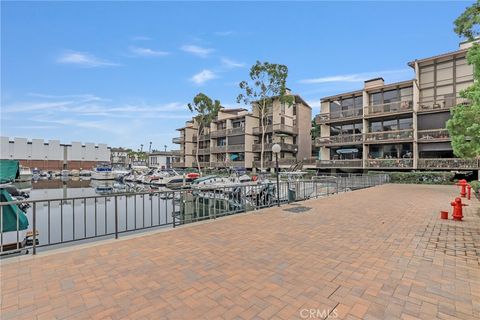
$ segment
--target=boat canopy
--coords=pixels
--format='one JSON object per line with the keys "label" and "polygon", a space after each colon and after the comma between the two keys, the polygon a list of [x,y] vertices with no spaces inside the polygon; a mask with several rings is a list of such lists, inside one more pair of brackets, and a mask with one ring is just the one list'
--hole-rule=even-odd
{"label": "boat canopy", "polygon": [[17,160],[0,160],[0,183],[2,184],[14,181],[14,180],[20,176],[19,161]]}
{"label": "boat canopy", "polygon": [[[26,215],[18,206],[14,204],[9,204],[11,205],[6,205],[2,207],[2,232],[8,232],[17,230],[17,218],[18,222],[19,230],[23,230],[27,229],[29,224],[28,219]],[[14,200],[10,194],[4,189],[0,189],[0,202],[9,202]]]}

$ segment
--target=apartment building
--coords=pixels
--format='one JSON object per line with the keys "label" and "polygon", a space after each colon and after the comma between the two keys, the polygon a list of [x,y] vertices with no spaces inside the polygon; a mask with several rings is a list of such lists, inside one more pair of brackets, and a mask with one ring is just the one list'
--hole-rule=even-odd
{"label": "apartment building", "polygon": [[179,157],[177,156],[178,152],[174,151],[154,151],[148,154],[148,167],[153,168],[169,169],[173,167],[173,163],[175,163],[179,161]]}
{"label": "apartment building", "polygon": [[382,78],[365,81],[363,89],[321,99],[321,113],[314,119],[321,128],[321,135],[314,141],[319,150],[316,167],[322,169],[337,169],[345,171],[372,169],[417,170],[479,170],[479,159],[468,160],[455,158],[452,149],[446,123],[450,116],[450,109],[460,103],[468,103],[459,97],[459,92],[473,83],[473,70],[466,60],[466,54],[470,44],[464,42],[457,51],[413,61],[407,64],[414,69],[414,79],[387,85]]}
{"label": "apartment building", "polygon": [[[196,158],[197,149],[200,166],[204,168],[238,168],[257,169],[261,168],[260,158],[262,129],[259,108],[254,105],[251,112],[243,108],[228,109],[222,108],[215,119],[208,128],[204,129],[197,146],[197,131],[198,125],[194,119],[187,122],[185,126],[179,129],[180,137],[174,138],[173,143],[180,144],[180,155],[182,160],[173,165],[179,167],[197,167]],[[294,94],[295,104],[289,107],[283,104],[277,99],[267,106],[264,118],[265,130],[264,155],[264,169],[273,167],[271,147],[275,143],[280,143],[282,151],[279,156],[279,164],[283,167],[288,167],[300,160],[309,159],[311,152],[310,128],[311,108],[300,96]]]}

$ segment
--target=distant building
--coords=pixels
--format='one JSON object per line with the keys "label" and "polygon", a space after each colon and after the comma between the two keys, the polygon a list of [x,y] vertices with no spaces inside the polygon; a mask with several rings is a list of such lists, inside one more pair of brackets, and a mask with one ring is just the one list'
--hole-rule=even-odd
{"label": "distant building", "polygon": [[112,165],[127,167],[130,165],[131,161],[128,154],[130,150],[129,149],[125,149],[120,147],[120,148],[110,148],[111,158],[110,162],[111,161]]}
{"label": "distant building", "polygon": [[148,166],[152,168],[165,168],[163,169],[171,168],[173,167],[173,163],[179,162],[180,161],[180,157],[178,152],[172,151],[157,151],[150,153],[148,156]]}
{"label": "distant building", "polygon": [[4,159],[19,160],[21,165],[42,170],[83,169],[92,169],[100,162],[110,162],[110,148],[105,144],[101,144],[74,142],[70,144],[61,144],[59,140],[50,140],[46,142],[42,139],[35,139],[29,140],[26,138],[20,138],[16,137],[12,140],[8,137],[0,137],[0,159]]}
{"label": "distant building", "polygon": [[[197,167],[196,158],[197,149],[200,167],[209,168],[243,167],[248,169],[261,168],[260,160],[262,147],[261,140],[262,131],[259,106],[253,104],[251,113],[247,109],[239,108],[233,109],[223,108],[219,111],[217,117],[200,135],[197,148],[197,132],[198,125],[194,119],[187,121],[184,127],[177,129],[180,133],[180,137],[173,138],[172,142],[180,145],[180,152],[181,160],[173,166],[182,168]],[[298,95],[292,94],[289,89],[286,94],[295,96],[295,103],[289,107],[282,103],[276,98],[273,102],[266,106],[265,115],[264,168],[272,168],[274,164],[274,157],[271,151],[272,145],[278,143],[281,147],[281,152],[279,156],[279,167],[287,168],[300,162],[305,162],[311,158],[311,107]]]}

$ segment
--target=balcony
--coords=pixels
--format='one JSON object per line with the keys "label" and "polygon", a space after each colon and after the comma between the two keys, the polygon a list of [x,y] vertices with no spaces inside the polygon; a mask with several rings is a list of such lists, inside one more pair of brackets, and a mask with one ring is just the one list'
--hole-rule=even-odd
{"label": "balcony", "polygon": [[363,168],[362,159],[349,159],[347,160],[317,160],[316,163],[316,167],[319,168]]}
{"label": "balcony", "polygon": [[402,101],[398,101],[389,103],[374,105],[369,106],[365,107],[366,112],[365,114],[365,118],[370,118],[382,116],[393,115],[398,114],[409,113],[413,112],[413,100],[404,100]]}
{"label": "balcony", "polygon": [[468,105],[469,103],[467,99],[459,97],[451,97],[451,98],[432,100],[424,100],[419,102],[419,106],[418,113],[444,112],[460,104],[464,105]]}
{"label": "balcony", "polygon": [[409,169],[413,168],[413,159],[409,158],[403,159],[405,158],[395,158],[391,159],[370,159],[366,160],[366,166],[367,168],[388,169],[398,169],[402,168]]}
{"label": "balcony", "polygon": [[[279,143],[281,147],[281,151],[284,152],[296,152],[297,147],[298,146],[294,144],[280,143]],[[260,143],[255,143],[257,144],[253,144],[253,148],[252,151],[255,152],[261,152],[261,148],[262,144]],[[264,146],[265,146],[264,149],[265,152],[271,152],[271,150],[272,146],[276,143],[265,143]]]}
{"label": "balcony", "polygon": [[245,150],[245,145],[243,144],[240,144],[236,145],[228,145],[227,148],[227,152],[244,152]]}
{"label": "balcony", "polygon": [[419,130],[418,133],[418,143],[437,142],[445,142],[450,141],[450,137],[449,133],[447,129],[434,129],[430,130]]}
{"label": "balcony", "polygon": [[239,135],[243,135],[245,132],[245,128],[243,127],[238,127],[234,128],[228,129],[227,128],[226,135],[230,136]]}
{"label": "balcony", "polygon": [[373,132],[365,133],[365,143],[368,144],[391,143],[389,142],[406,142],[413,141],[413,129],[406,129],[402,130],[389,131],[377,132]]}
{"label": "balcony", "polygon": [[[271,125],[266,125],[265,128],[265,133],[269,132],[280,133],[284,133],[288,134],[293,135],[297,134],[297,130],[298,130],[296,127],[284,124],[275,124]],[[254,127],[253,130],[253,134],[256,135],[261,135],[262,133],[262,127]]]}
{"label": "balcony", "polygon": [[220,161],[218,162],[210,162],[210,167],[219,168],[224,168],[241,167],[245,167],[245,162],[243,161]]}
{"label": "balcony", "polygon": [[225,137],[226,135],[226,131],[228,130],[224,129],[218,129],[220,130],[211,131],[210,133],[210,137],[212,138]]}
{"label": "balcony", "polygon": [[[199,155],[203,155],[210,154],[210,149],[209,147],[207,148],[200,148],[198,149],[198,153]],[[195,148],[193,151],[193,154],[195,154],[197,150]]]}
{"label": "balcony", "polygon": [[427,159],[418,159],[418,163],[417,165],[419,169],[440,169],[463,170],[469,170],[473,169],[475,170],[480,169],[480,159],[470,159],[448,158],[442,158],[434,159],[431,158]]}
{"label": "balcony", "polygon": [[172,150],[171,152],[173,156],[179,156],[183,155],[183,151],[181,150]]}
{"label": "balcony", "polygon": [[340,122],[344,121],[361,119],[363,114],[363,110],[361,109],[348,109],[350,110],[345,110],[327,113],[323,113],[319,114],[315,117],[315,120],[317,124],[324,124],[336,122]]}
{"label": "balcony", "polygon": [[172,138],[172,143],[177,144],[183,144],[184,142],[185,141],[183,137],[176,137]]}
{"label": "balcony", "polygon": [[225,145],[221,146],[213,146],[210,148],[210,152],[213,153],[226,153],[227,151],[227,146]]}
{"label": "balcony", "polygon": [[[210,134],[202,134],[201,136],[200,134],[199,141],[203,141],[211,139],[210,138]],[[197,136],[198,135],[194,134],[192,139],[196,142],[197,140]]]}
{"label": "balcony", "polygon": [[363,141],[363,134],[353,134],[351,135],[341,135],[325,137],[319,137],[315,139],[315,144],[317,147],[338,145],[361,144]]}

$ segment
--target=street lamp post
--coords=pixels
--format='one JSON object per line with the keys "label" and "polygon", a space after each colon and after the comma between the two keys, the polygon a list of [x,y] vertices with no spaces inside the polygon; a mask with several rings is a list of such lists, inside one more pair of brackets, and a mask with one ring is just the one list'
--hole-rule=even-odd
{"label": "street lamp post", "polygon": [[279,208],[280,204],[280,197],[279,178],[279,170],[278,159],[278,155],[281,151],[281,147],[280,144],[276,143],[272,146],[272,153],[276,154],[275,155],[276,169],[276,173],[277,191],[277,205]]}

